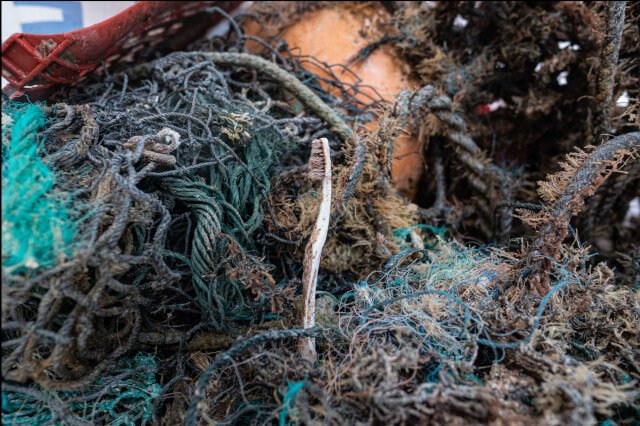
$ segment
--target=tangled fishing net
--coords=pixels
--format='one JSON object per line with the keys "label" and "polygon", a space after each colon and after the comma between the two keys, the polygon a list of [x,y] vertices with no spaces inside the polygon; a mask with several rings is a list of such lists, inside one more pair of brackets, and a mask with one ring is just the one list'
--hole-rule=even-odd
{"label": "tangled fishing net", "polygon": [[[63,91],[45,104],[2,100],[2,422],[8,424],[300,424],[632,424],[640,419],[640,283],[638,217],[630,217],[626,208],[637,195],[638,163],[637,101],[611,121],[612,138],[596,141],[591,116],[597,108],[580,97],[593,91],[587,59],[598,62],[602,35],[596,30],[604,26],[606,12],[600,4],[551,2],[543,5],[485,2],[391,3],[396,34],[380,43],[393,43],[409,61],[422,87],[389,103],[362,93],[362,85],[342,83],[330,64],[297,55],[283,42],[244,35],[239,23],[255,20],[274,27],[324,3],[287,7],[269,2],[231,22],[229,34],[200,41],[185,50],[126,66]],[[306,244],[315,238],[313,230],[322,195],[308,175],[312,140],[324,137],[330,139],[333,192],[330,227],[320,263],[314,328],[300,329],[304,302],[301,293]],[[415,204],[396,193],[391,175],[394,141],[404,128],[420,132],[426,139],[427,175]],[[638,7],[630,3],[621,44],[616,93],[637,94],[637,63]],[[500,97],[515,104],[489,117],[473,114],[477,106]],[[301,357],[296,341],[314,337],[318,358]],[[558,50],[559,35],[570,35],[581,50]],[[572,77],[564,89],[554,83],[555,75],[566,68]],[[457,15],[468,21],[465,31],[449,31]],[[362,129],[375,115],[376,129]],[[304,64],[325,70],[314,74]],[[532,79],[529,70],[542,64]],[[249,44],[261,45],[260,55]]]}

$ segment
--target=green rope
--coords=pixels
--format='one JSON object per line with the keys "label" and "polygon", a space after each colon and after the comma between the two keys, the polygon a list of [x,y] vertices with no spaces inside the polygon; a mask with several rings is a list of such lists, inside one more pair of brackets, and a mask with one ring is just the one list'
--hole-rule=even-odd
{"label": "green rope", "polygon": [[[249,315],[246,299],[242,293],[247,284],[244,280],[236,279],[229,273],[233,268],[248,269],[252,268],[267,269],[271,267],[251,254],[257,250],[253,235],[263,221],[264,215],[262,203],[269,187],[271,171],[281,141],[268,131],[255,131],[248,140],[235,143],[232,147],[225,144],[216,144],[213,148],[218,158],[229,154],[229,149],[233,150],[233,157],[223,163],[213,166],[207,176],[166,177],[162,181],[162,186],[175,199],[187,205],[196,221],[191,245],[190,262],[192,270],[192,279],[199,304],[217,327],[224,327],[228,319],[240,319]],[[230,256],[231,246],[240,252],[237,257]],[[251,134],[252,129],[248,128],[246,133]]]}

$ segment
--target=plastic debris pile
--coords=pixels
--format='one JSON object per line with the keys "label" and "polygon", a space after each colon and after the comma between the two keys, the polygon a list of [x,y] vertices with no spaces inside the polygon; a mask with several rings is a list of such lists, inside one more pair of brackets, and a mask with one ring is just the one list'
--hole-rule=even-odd
{"label": "plastic debris pile", "polygon": [[[269,1],[232,20],[228,34],[199,41],[187,50],[128,66],[62,91],[45,104],[2,100],[2,422],[8,424],[292,424],[597,424],[632,424],[640,418],[640,285],[638,217],[629,217],[626,207],[637,194],[640,134],[637,130],[637,101],[611,121],[611,138],[595,137],[589,118],[598,106],[580,100],[590,91],[588,58],[599,60],[600,34],[584,22],[604,27],[608,11],[599,4],[552,2],[542,5],[482,2],[389,2],[391,20],[398,32],[367,50],[390,43],[410,62],[421,89],[401,93],[393,103],[360,96],[362,85],[341,82],[331,65],[298,55],[283,42],[244,35],[241,25],[253,20],[277,30],[312,8],[332,7],[320,2],[292,7]],[[330,139],[333,189],[330,226],[321,259],[313,328],[302,329],[304,259],[323,195],[308,175],[311,141],[324,137]],[[391,172],[395,139],[403,132],[415,132],[425,139],[426,173],[416,200],[407,200],[393,188]],[[616,92],[634,93],[637,78],[621,75],[634,67],[639,9],[630,3],[621,45]],[[300,355],[298,339],[315,338],[316,360]],[[570,68],[567,88],[550,77]],[[558,47],[560,37],[570,38],[579,49]],[[376,115],[376,128],[362,128]],[[308,71],[308,60],[324,73]]]}

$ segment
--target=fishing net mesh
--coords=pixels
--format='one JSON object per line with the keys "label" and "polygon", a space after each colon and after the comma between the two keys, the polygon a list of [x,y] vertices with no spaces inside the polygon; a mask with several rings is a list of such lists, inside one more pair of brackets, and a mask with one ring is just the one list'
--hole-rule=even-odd
{"label": "fishing net mesh", "polygon": [[[231,18],[229,34],[199,41],[187,50],[129,66],[63,91],[45,105],[3,101],[2,132],[2,376],[3,424],[195,424],[200,420],[231,424],[296,423],[305,424],[400,423],[589,424],[610,419],[623,422],[640,416],[639,287],[619,285],[634,278],[634,258],[616,257],[617,272],[596,261],[570,220],[581,211],[585,195],[624,191],[614,204],[626,203],[637,176],[637,138],[569,157],[565,175],[557,175],[541,188],[554,188],[554,197],[537,197],[530,184],[551,171],[546,161],[528,174],[499,158],[516,160],[510,148],[489,152],[492,136],[514,141],[515,123],[534,129],[552,108],[567,109],[586,86],[587,71],[580,55],[593,53],[599,38],[580,24],[601,17],[599,6],[527,6],[519,26],[508,24],[514,5],[489,4],[468,33],[446,36],[445,26],[459,14],[468,15],[469,3],[404,5],[395,12],[398,35],[390,39],[411,62],[423,88],[386,104],[378,96],[364,96],[361,83],[344,84],[338,76],[349,69],[295,54],[283,41],[244,35],[238,21],[257,20],[275,34],[279,21],[327,6],[322,2],[291,8],[269,2],[254,14]],[[331,226],[318,277],[317,327],[309,330],[290,329],[299,326],[304,249],[316,221],[321,195],[307,174],[311,140],[328,137],[334,166]],[[414,204],[397,194],[391,183],[394,139],[406,128],[417,129],[428,138],[429,182],[423,182],[426,198]],[[533,84],[517,77],[543,56],[533,39],[549,28],[574,34],[583,52],[554,52]],[[502,95],[533,88],[493,124],[463,112],[500,89]],[[518,139],[526,152],[556,131],[566,147],[552,152],[555,160],[590,130],[573,124],[562,131],[551,121],[545,131]],[[546,81],[561,66],[569,66],[577,80],[563,93],[550,94]],[[319,358],[315,364],[296,353],[294,338],[315,336]],[[511,66],[511,87],[494,67],[501,54]],[[539,236],[551,217],[556,245]],[[503,207],[520,209],[495,221],[495,210]],[[570,121],[581,123],[590,108],[581,106]],[[504,30],[489,38],[485,20]],[[480,39],[487,46],[475,55],[467,54]],[[543,22],[525,34],[519,30],[528,22]],[[623,63],[634,48],[624,39]],[[513,40],[519,43],[514,51],[497,49]],[[378,121],[373,131],[362,127],[375,116]],[[616,170],[628,170],[628,178],[616,180]],[[506,244],[484,244],[496,236]],[[562,199],[570,199],[573,207],[562,209]]]}

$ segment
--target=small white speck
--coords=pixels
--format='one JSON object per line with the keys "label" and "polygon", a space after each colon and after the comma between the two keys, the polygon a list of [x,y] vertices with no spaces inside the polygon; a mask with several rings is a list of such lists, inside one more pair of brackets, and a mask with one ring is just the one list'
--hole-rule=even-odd
{"label": "small white speck", "polygon": [[465,28],[468,24],[469,21],[460,15],[457,15],[455,18],[453,23],[454,27],[463,28]]}
{"label": "small white speck", "polygon": [[542,69],[543,65],[543,63],[542,62],[538,62],[540,63],[536,64],[534,71],[535,72],[537,73],[538,72]]}
{"label": "small white speck", "polygon": [[564,86],[568,84],[568,80],[567,78],[569,74],[569,72],[567,71],[563,71],[559,73],[557,77],[557,81],[560,86]]}
{"label": "small white speck", "polygon": [[580,50],[580,46],[577,44],[573,44],[569,41],[559,41],[558,44],[558,48],[562,50],[566,49],[570,49],[571,50],[576,51]]}
{"label": "small white speck", "polygon": [[640,218],[640,198],[636,197],[630,201],[628,210],[626,214],[623,222],[623,226],[630,228],[634,226],[631,220]]}
{"label": "small white speck", "polygon": [[13,119],[8,115],[3,112],[2,113],[2,126],[8,125],[12,123],[13,123]]}
{"label": "small white speck", "polygon": [[506,102],[501,98],[497,100],[488,104],[488,107],[491,112],[493,112],[499,109],[503,108],[507,106]]}
{"label": "small white speck", "polygon": [[437,5],[438,4],[434,1],[426,1],[426,6],[430,9],[435,9]]}
{"label": "small white speck", "polygon": [[505,64],[499,61],[498,60],[495,64],[495,68],[498,69],[503,69],[507,66]]}
{"label": "small white speck", "polygon": [[624,91],[618,98],[616,101],[616,106],[625,108],[629,106],[630,100],[629,95],[627,91]]}
{"label": "small white speck", "polygon": [[26,260],[25,262],[25,266],[30,269],[35,269],[39,267],[40,266],[39,264],[33,257],[29,256]]}
{"label": "small white speck", "polygon": [[179,146],[181,142],[180,139],[180,135],[175,131],[171,129],[167,128],[163,128],[158,134],[158,136],[163,137],[164,137],[165,143],[168,144],[174,143]]}
{"label": "small white speck", "polygon": [[474,4],[474,8],[476,9],[480,8],[482,1],[475,1]]}

